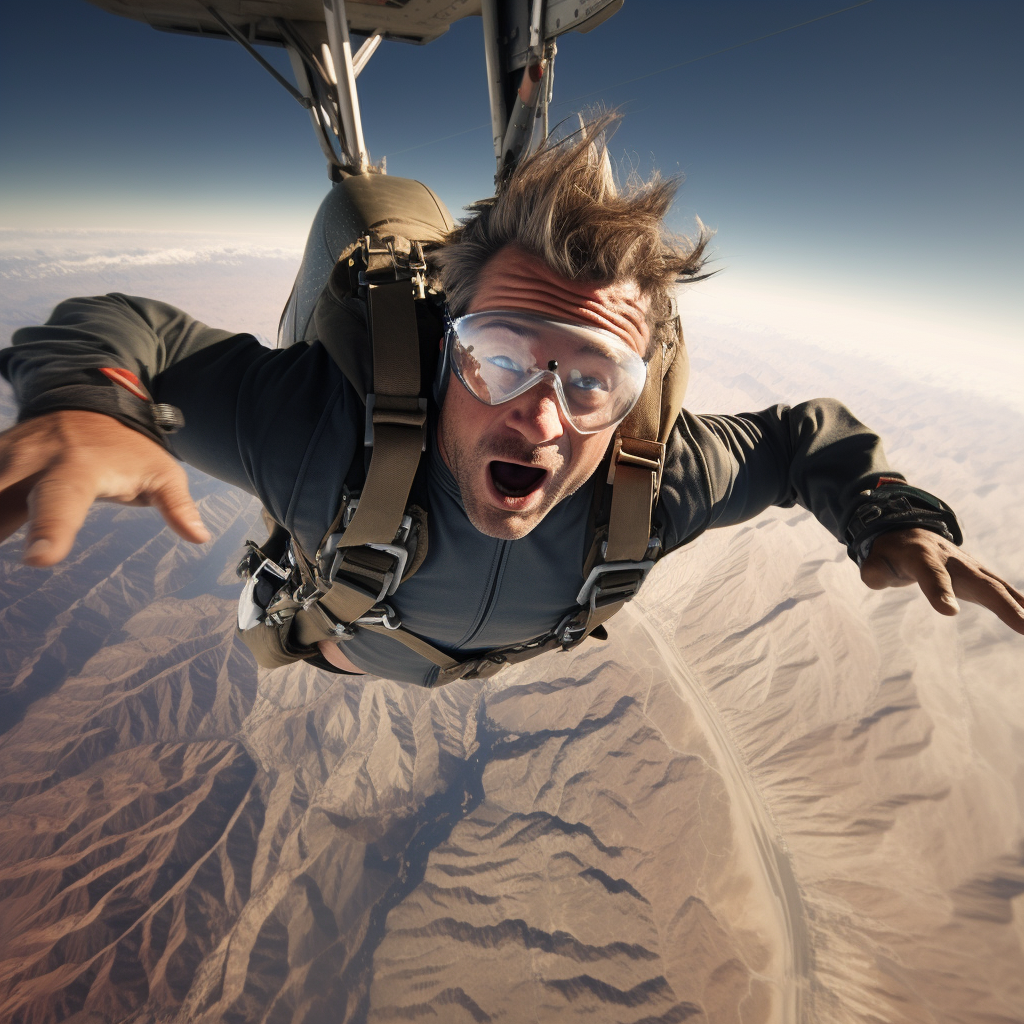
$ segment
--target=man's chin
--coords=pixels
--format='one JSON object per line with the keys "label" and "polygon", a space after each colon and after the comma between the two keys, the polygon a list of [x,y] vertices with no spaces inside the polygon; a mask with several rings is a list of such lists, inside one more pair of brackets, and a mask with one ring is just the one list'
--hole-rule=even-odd
{"label": "man's chin", "polygon": [[488,506],[479,502],[466,503],[466,514],[474,528],[486,536],[501,540],[517,540],[529,534],[543,519],[549,510],[547,506],[522,512],[512,512]]}
{"label": "man's chin", "polygon": [[557,500],[557,496],[551,493],[553,482],[548,472],[537,481],[537,486],[530,490],[517,492],[508,490],[494,478],[491,472],[491,463],[487,463],[477,481],[478,487],[470,499],[463,491],[464,503],[468,517],[475,528],[486,536],[504,540],[517,540],[527,535],[540,523]]}

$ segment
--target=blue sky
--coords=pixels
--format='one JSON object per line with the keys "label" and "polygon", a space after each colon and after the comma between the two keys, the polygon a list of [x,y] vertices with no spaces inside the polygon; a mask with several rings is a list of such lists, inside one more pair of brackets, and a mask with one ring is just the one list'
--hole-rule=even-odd
{"label": "blue sky", "polygon": [[[931,309],[993,322],[1003,334],[1020,334],[1020,241],[1024,233],[1024,4],[991,1],[876,0],[780,34],[759,38],[847,6],[815,0],[697,3],[680,0],[627,0],[621,12],[589,35],[562,37],[556,68],[556,117],[593,102],[621,108],[626,116],[613,145],[624,166],[687,175],[671,224],[685,232],[697,214],[717,230],[717,263],[734,277]],[[305,112],[236,45],[169,35],[103,12],[82,0],[56,0],[46,5],[20,4],[6,15],[0,54],[0,225],[15,228],[125,228],[278,233],[301,239],[328,182]],[[479,19],[470,17],[428,48],[385,43],[358,81],[371,158],[387,155],[389,171],[430,183],[453,208],[490,192],[493,171]],[[282,53],[267,53],[284,69]]]}

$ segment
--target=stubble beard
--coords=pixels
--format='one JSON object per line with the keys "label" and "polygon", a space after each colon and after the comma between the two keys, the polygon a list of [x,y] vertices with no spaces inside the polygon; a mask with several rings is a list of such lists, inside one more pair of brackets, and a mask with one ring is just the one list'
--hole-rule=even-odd
{"label": "stubble beard", "polygon": [[500,509],[490,503],[485,495],[478,493],[479,484],[475,484],[474,476],[488,472],[487,466],[493,459],[533,464],[548,471],[548,485],[561,471],[566,460],[559,454],[557,465],[537,459],[537,450],[517,443],[511,439],[480,439],[468,444],[455,432],[449,429],[446,418],[441,416],[439,439],[441,450],[460,489],[465,511],[473,527],[486,536],[502,540],[518,540],[530,533],[557,503],[578,487],[581,481],[564,495],[559,488],[545,494],[543,502],[538,506],[522,512]]}

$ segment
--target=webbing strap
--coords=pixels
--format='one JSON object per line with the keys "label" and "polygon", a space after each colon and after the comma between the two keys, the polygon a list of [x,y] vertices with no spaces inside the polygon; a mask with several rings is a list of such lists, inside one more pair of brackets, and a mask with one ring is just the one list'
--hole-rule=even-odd
{"label": "webbing strap", "polygon": [[355,547],[370,543],[392,543],[400,526],[422,451],[426,414],[419,406],[420,372],[418,335],[413,287],[409,279],[369,286],[369,304],[373,351],[375,402],[372,414],[373,432],[373,453],[357,510],[341,541],[341,548]]}
{"label": "webbing strap", "polygon": [[385,283],[368,285],[374,364],[374,389],[378,397],[382,395],[416,398],[420,391],[419,343],[414,300],[413,282],[407,279]]}
{"label": "webbing strap", "polygon": [[369,624],[360,627],[392,638],[420,655],[441,669],[436,686],[461,678],[484,678],[495,673],[504,665],[517,663],[562,646],[557,639],[549,636],[526,643],[495,649],[461,660],[448,655],[433,645],[400,626],[396,629],[389,629],[381,625]]}
{"label": "webbing strap", "polygon": [[664,463],[664,446],[658,441],[661,413],[661,389],[663,365],[663,353],[659,345],[649,363],[647,383],[636,405],[620,426],[612,459],[612,499],[605,561],[643,561],[650,539],[651,515]]}
{"label": "webbing strap", "polygon": [[350,623],[366,614],[381,598],[382,590],[387,591],[388,571],[394,571],[394,556],[364,546],[369,544],[392,545],[399,530],[423,450],[427,414],[420,396],[419,342],[413,281],[406,279],[367,286],[373,351],[374,401],[371,413],[373,451],[357,509],[338,546],[340,557],[333,579],[318,603],[296,615],[296,631],[310,643],[335,635],[327,613],[340,623]]}
{"label": "webbing strap", "polygon": [[616,466],[605,561],[644,561],[650,538],[650,521],[658,471],[654,464],[650,466],[641,466],[620,463]]}
{"label": "webbing strap", "polygon": [[366,629],[380,634],[389,636],[415,652],[443,670],[451,670],[462,664],[457,660],[447,655],[428,642],[401,627],[391,629],[373,624],[359,626],[360,629]]}

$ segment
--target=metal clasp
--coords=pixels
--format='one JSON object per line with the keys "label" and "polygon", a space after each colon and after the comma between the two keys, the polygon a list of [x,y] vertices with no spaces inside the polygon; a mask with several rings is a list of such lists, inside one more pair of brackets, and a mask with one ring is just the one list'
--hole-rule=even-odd
{"label": "metal clasp", "polygon": [[[342,532],[331,534],[323,544],[320,558],[328,558],[336,551],[343,536],[343,532],[349,527],[358,508],[360,499],[358,497],[350,499],[342,514],[341,522]],[[404,514],[394,538],[394,544],[404,545],[412,529],[412,519],[410,515]]]}
{"label": "metal clasp", "polygon": [[[386,597],[394,594],[400,584],[410,557],[410,552],[405,545],[411,533],[413,522],[411,516],[404,514],[395,537],[395,542],[390,544],[370,542],[358,547],[372,549],[390,555],[394,560],[393,566],[385,572],[382,587],[375,599],[375,603],[380,602]],[[334,582],[342,568],[347,551],[359,549],[339,548],[344,532],[330,535],[323,547],[319,559],[322,566],[330,560],[330,570],[326,573],[327,581]],[[358,506],[359,499],[353,499],[343,512],[341,525],[346,529],[350,524]]]}
{"label": "metal clasp", "polygon": [[301,604],[304,610],[307,610],[323,596],[325,592],[314,581],[308,581],[300,584],[293,593],[292,597],[295,602]]}
{"label": "metal clasp", "polygon": [[594,567],[588,576],[576,598],[579,608],[567,614],[554,629],[554,638],[567,650],[575,646],[585,638],[591,615],[596,609],[613,602],[631,600],[639,590],[656,561],[652,559],[641,562],[624,561],[603,563]]}
{"label": "metal clasp", "polygon": [[378,625],[390,630],[398,630],[401,626],[401,620],[393,608],[387,604],[382,604],[370,609],[367,613],[352,622],[349,626],[368,625]]}
{"label": "metal clasp", "polygon": [[[360,547],[370,548],[390,555],[394,560],[392,566],[385,571],[381,588],[374,599],[375,603],[381,601],[387,596],[391,596],[397,589],[402,579],[409,556],[408,551],[400,545],[388,544],[368,543]],[[335,582],[344,568],[345,557],[348,552],[356,549],[343,548],[336,552],[328,577],[331,582]]]}
{"label": "metal clasp", "polygon": [[580,607],[589,607],[592,611],[599,607],[612,601],[629,600],[638,592],[648,574],[655,564],[654,559],[641,562],[622,561],[604,563],[594,567],[588,576],[576,599]]}
{"label": "metal clasp", "polygon": [[[239,629],[243,630],[251,628],[265,619],[267,609],[276,595],[288,580],[290,573],[269,559],[264,559],[261,563],[246,581],[239,598],[237,620]],[[257,587],[263,584],[269,585],[271,593],[257,593]]]}
{"label": "metal clasp", "polygon": [[586,630],[586,621],[579,621],[579,612],[569,612],[556,627],[554,635],[556,640],[562,645],[563,649],[567,650],[575,646],[584,639]]}

